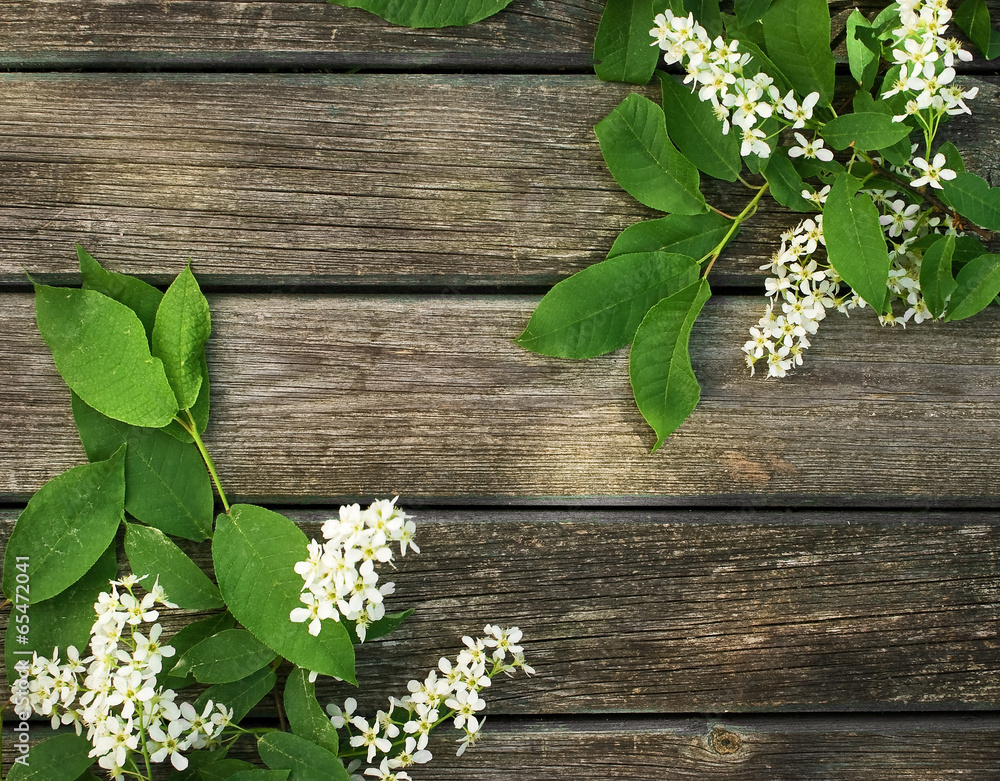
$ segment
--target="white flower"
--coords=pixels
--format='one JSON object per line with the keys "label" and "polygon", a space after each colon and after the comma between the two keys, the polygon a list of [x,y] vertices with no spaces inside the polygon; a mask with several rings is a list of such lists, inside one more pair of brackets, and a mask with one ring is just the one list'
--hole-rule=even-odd
{"label": "white flower", "polygon": [[832,161],[834,156],[832,151],[825,148],[823,139],[818,138],[808,141],[801,133],[795,132],[794,135],[800,146],[794,146],[789,149],[788,153],[789,157],[802,157],[820,160],[826,162]]}
{"label": "white flower", "polygon": [[911,181],[911,186],[918,188],[928,184],[935,189],[944,189],[941,180],[953,180],[957,175],[955,171],[945,168],[946,158],[943,153],[937,153],[930,164],[923,157],[917,157],[912,161],[914,166],[924,173],[923,175]]}
{"label": "white flower", "polygon": [[755,128],[743,129],[741,133],[741,156],[747,156],[753,154],[763,158],[770,156],[770,148],[766,142],[766,136],[764,132]]}
{"label": "white flower", "polygon": [[817,103],[820,96],[818,92],[812,92],[804,98],[801,104],[797,103],[794,96],[794,92],[790,90],[785,97],[781,106],[781,112],[785,118],[793,122],[792,128],[800,128],[804,127],[805,123],[812,118],[814,108]]}

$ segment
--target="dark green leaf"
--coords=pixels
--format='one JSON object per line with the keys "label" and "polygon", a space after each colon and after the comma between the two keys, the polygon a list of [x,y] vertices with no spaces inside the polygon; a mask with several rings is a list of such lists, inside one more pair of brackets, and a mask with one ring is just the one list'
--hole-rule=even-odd
{"label": "dark green leaf", "polygon": [[631,384],[637,405],[643,416],[656,432],[657,441],[652,451],[657,450],[669,435],[679,427],[695,408],[700,398],[700,386],[691,367],[688,344],[694,322],[711,293],[707,280],[703,279],[662,300],[648,312],[636,333],[630,356],[629,371]]}
{"label": "dark green leaf", "polygon": [[187,767],[182,771],[174,770],[169,777],[171,781],[205,781],[201,771],[215,766],[220,762],[225,760],[228,751],[228,747],[218,749],[193,751],[187,754],[189,762]]}
{"label": "dark green leaf", "polygon": [[70,733],[55,736],[31,746],[27,764],[20,764],[15,756],[13,765],[7,776],[7,781],[75,781],[95,762],[89,755],[92,746],[85,737]]}
{"label": "dark green leaf", "polygon": [[681,153],[700,170],[716,178],[735,182],[742,167],[740,144],[735,131],[724,135],[722,123],[715,115],[710,103],[699,99],[698,95],[666,73],[659,72],[667,131],[670,138],[677,146]]}
{"label": "dark green leaf", "polygon": [[1000,255],[986,254],[972,260],[962,267],[956,279],[956,287],[948,304],[944,319],[948,321],[965,319],[979,312],[991,303],[1000,293]]}
{"label": "dark green leaf", "polygon": [[801,194],[807,187],[787,155],[787,149],[779,148],[769,158],[763,174],[770,187],[770,192],[776,201],[787,208],[800,212],[817,212],[819,208],[814,202],[804,199]]}
{"label": "dark green leaf", "polygon": [[512,0],[423,0],[417,3],[410,0],[328,0],[342,6],[364,9],[396,25],[417,28],[436,28],[468,25],[493,15],[505,8]]}
{"label": "dark green leaf", "polygon": [[594,45],[595,72],[602,81],[626,82],[642,85],[647,84],[652,76],[660,53],[659,47],[651,46],[650,29],[652,25],[653,13],[651,0],[608,0],[600,22]]}
{"label": "dark green leaf", "polygon": [[683,0],[685,15],[689,13],[693,14],[695,19],[705,28],[710,37],[715,38],[723,33],[723,23],[719,0]]}
{"label": "dark green leaf", "polygon": [[204,345],[211,333],[211,321],[208,303],[188,265],[178,276],[167,290],[157,310],[152,340],[152,353],[163,361],[164,369],[181,410],[189,409],[197,400],[202,379],[202,359],[204,352]]}
{"label": "dark green leaf", "polygon": [[289,676],[285,684],[283,703],[290,729],[293,733],[322,747],[336,755],[339,749],[339,740],[337,732],[317,700],[315,692],[315,685],[309,682],[309,672],[297,667]]}
{"label": "dark green leaf", "polygon": [[109,547],[122,520],[125,488],[124,465],[124,446],[107,460],[76,467],[49,481],[34,495],[20,515],[8,542],[4,558],[3,589],[8,598],[14,598],[16,591],[17,557],[26,557],[30,567],[30,603],[41,602],[62,592],[85,575]]}
{"label": "dark green leaf", "polygon": [[921,264],[919,281],[921,292],[929,310],[934,318],[940,318],[944,313],[947,300],[957,286],[953,276],[952,268],[955,245],[954,237],[946,236],[938,240],[925,250]]}
{"label": "dark green leaf", "polygon": [[277,681],[276,674],[268,665],[235,682],[210,686],[197,698],[195,706],[199,711],[203,709],[209,700],[220,703],[233,710],[232,723],[239,723],[259,701],[272,690]]}
{"label": "dark green leaf", "polygon": [[989,10],[984,0],[965,0],[954,13],[954,21],[976,46],[985,57],[990,58],[991,45],[993,34]]}
{"label": "dark green leaf", "polygon": [[848,54],[849,68],[854,79],[863,90],[869,90],[873,87],[881,53],[881,45],[874,30],[859,10],[854,9],[846,22],[846,43]]}
{"label": "dark green leaf", "polygon": [[74,418],[89,460],[105,459],[123,445],[127,445],[125,460],[126,489],[125,509],[137,519],[170,534],[197,541],[203,540],[211,535],[214,501],[209,474],[195,445],[181,442],[156,429],[135,427],[107,417],[88,406],[74,393],[72,400]]}
{"label": "dark green leaf", "polygon": [[694,282],[700,273],[697,261],[687,256],[663,253],[642,253],[617,256],[593,265],[555,285],[538,305],[525,330],[516,340],[519,345],[534,352],[557,357],[581,359],[593,357],[618,349],[629,342],[649,308],[659,300]]}
{"label": "dark green leaf", "polygon": [[227,611],[188,624],[171,637],[169,643],[175,650],[175,656],[163,658],[163,666],[159,679],[164,688],[179,689],[195,683],[193,676],[175,676],[171,674],[174,667],[179,659],[189,649],[202,640],[224,630],[232,628],[235,624],[235,620]]}
{"label": "dark green leaf", "polygon": [[879,214],[870,197],[864,194],[855,196],[858,182],[853,177],[841,176],[836,179],[827,198],[823,213],[823,228],[830,263],[840,275],[867,303],[878,311],[883,311],[890,262],[883,232],[879,222]]}
{"label": "dark green leaf", "polygon": [[151,356],[144,328],[136,314],[126,306],[96,291],[49,287],[35,284],[36,316],[40,332],[52,352],[56,367],[71,389],[88,404],[109,417],[139,426],[162,427],[171,421],[178,409],[161,361]]}
{"label": "dark green leaf", "polygon": [[859,150],[879,150],[897,143],[909,135],[910,127],[902,123],[893,122],[892,118],[881,113],[868,112],[844,114],[828,122],[821,131],[821,135],[834,149],[841,150],[852,146]]}
{"label": "dark green leaf", "polygon": [[679,254],[701,259],[713,251],[726,236],[733,223],[715,212],[700,215],[671,215],[634,224],[618,235],[608,254],[609,258],[624,254],[658,252]]}
{"label": "dark green leaf", "polygon": [[763,18],[764,31],[768,54],[801,97],[815,91],[820,92],[820,105],[828,105],[833,98],[835,62],[830,46],[831,38],[831,22],[829,9],[826,0],[776,0]]}
{"label": "dark green leaf", "polygon": [[186,651],[173,668],[172,674],[184,676],[191,675],[199,682],[217,684],[232,683],[269,664],[275,657],[274,651],[259,641],[248,630],[235,628],[219,632],[201,641]]}
{"label": "dark green leaf", "polygon": [[[226,779],[231,779],[234,775],[243,771],[251,771],[256,769],[251,763],[242,760],[229,758],[225,758],[207,764],[198,770],[200,781],[223,781]],[[274,772],[261,770],[260,772]]]}
{"label": "dark green leaf", "polygon": [[[897,113],[886,101],[876,100],[867,92],[860,90],[853,97],[853,107],[855,114],[875,113],[882,114],[890,120]],[[891,163],[900,166],[908,165],[911,154],[911,147],[908,135],[901,138],[893,144],[883,147],[879,150],[883,157]],[[912,126],[907,123],[901,123],[899,127],[906,127],[912,130]]]}
{"label": "dark green leaf", "polygon": [[735,12],[738,25],[742,27],[757,21],[761,19],[771,5],[772,0],[735,0]]}
{"label": "dark green leaf", "polygon": [[272,732],[264,735],[258,740],[258,750],[264,763],[273,769],[286,769],[291,771],[288,781],[349,781],[349,775],[337,755],[299,736],[283,732]]}
{"label": "dark green leaf", "polygon": [[937,152],[945,155],[946,161],[946,167],[959,173],[963,173],[966,171],[964,161],[959,150],[951,141],[946,141],[938,147]]}
{"label": "dark green leaf", "polygon": [[310,635],[307,623],[295,623],[290,620],[291,611],[300,607],[301,578],[294,572],[295,563],[306,558],[308,541],[302,531],[291,521],[277,513],[251,505],[234,505],[229,514],[220,515],[212,547],[216,576],[225,601],[238,621],[264,643],[296,665],[354,683],[354,650],[346,631],[339,622],[325,621],[318,636]]}
{"label": "dark green leaf", "polygon": [[[55,597],[32,605],[24,614],[16,606],[12,609],[9,628],[5,637],[5,647],[7,680],[12,681],[18,677],[12,666],[24,657],[13,653],[19,650],[37,651],[40,656],[50,658],[54,647],[59,647],[61,660],[66,660],[65,649],[72,644],[85,656],[90,640],[90,631],[96,619],[94,607],[100,592],[110,590],[109,581],[117,577],[116,551],[113,542],[85,575]],[[20,646],[14,641],[19,634],[16,630],[17,616],[27,614],[30,619],[29,645]],[[31,577],[30,563],[25,574]]]}
{"label": "dark green leaf", "polygon": [[136,277],[106,270],[79,244],[76,249],[83,279],[83,288],[97,291],[123,304],[132,310],[143,324],[147,339],[151,338],[157,308],[163,296],[161,291]]}
{"label": "dark green leaf", "polygon": [[699,214],[708,210],[699,188],[698,170],[673,145],[668,138],[662,109],[651,101],[636,94],[631,94],[604,119],[595,126],[602,153],[614,178],[631,195],[642,203],[658,210],[683,214]]}
{"label": "dark green leaf", "polygon": [[284,781],[290,777],[290,770],[258,769],[246,770],[238,772],[227,778],[227,781]]}
{"label": "dark green leaf", "polygon": [[943,193],[955,210],[960,214],[979,226],[996,231],[1000,230],[1000,188],[991,188],[983,178],[969,172],[959,172],[954,180],[943,180]]}
{"label": "dark green leaf", "polygon": [[[373,622],[367,627],[365,641],[375,640],[388,634],[396,628],[414,613],[413,608],[399,613],[387,614],[380,619]],[[362,640],[358,636],[355,625],[350,622],[345,622],[344,625],[354,645],[361,644]]]}
{"label": "dark green leaf", "polygon": [[158,580],[170,600],[185,609],[208,609],[225,607],[218,588],[198,566],[173,542],[161,530],[135,524],[126,524],[125,547],[131,569],[136,576],[147,576],[147,583],[151,584]]}

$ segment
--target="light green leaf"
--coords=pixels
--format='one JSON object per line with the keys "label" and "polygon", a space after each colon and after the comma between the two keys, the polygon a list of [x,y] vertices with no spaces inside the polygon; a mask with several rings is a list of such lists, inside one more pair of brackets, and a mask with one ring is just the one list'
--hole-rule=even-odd
{"label": "light green leaf", "polygon": [[920,289],[926,304],[933,317],[938,318],[943,315],[948,298],[954,291],[957,285],[953,276],[952,267],[955,249],[955,239],[951,236],[946,236],[937,240],[924,251],[919,274]]}
{"label": "light green leaf", "polygon": [[205,690],[196,701],[195,706],[199,711],[203,709],[209,700],[220,703],[233,710],[232,723],[239,723],[261,699],[271,691],[277,682],[277,676],[269,666],[265,666],[234,682],[214,685]]}
{"label": "light green leaf", "polygon": [[258,740],[258,750],[264,763],[273,769],[290,769],[289,781],[349,781],[349,775],[337,755],[297,735],[284,732],[272,732],[264,735]]}
{"label": "light green leaf", "polygon": [[735,0],[735,13],[738,25],[742,27],[760,20],[767,11],[773,0]]}
{"label": "light green leaf", "polygon": [[776,150],[768,160],[766,166],[763,170],[763,174],[770,187],[770,192],[776,201],[787,208],[800,212],[816,212],[819,207],[814,203],[802,197],[802,191],[808,188],[787,155],[787,149],[782,147]]}
{"label": "light green leaf", "polygon": [[830,262],[847,284],[878,312],[883,311],[890,261],[877,210],[870,197],[864,194],[855,196],[857,181],[851,177],[840,176],[835,181],[827,198],[823,213],[823,228]]}
{"label": "light green leaf", "polygon": [[[203,351],[200,359],[201,367],[201,382],[197,399],[192,407],[188,411],[194,420],[197,432],[202,435],[207,427],[210,409],[210,385],[207,361]],[[194,442],[193,438],[176,420],[161,430],[182,442],[189,443]]]}
{"label": "light green leaf", "polygon": [[594,45],[595,72],[602,81],[625,82],[642,85],[647,84],[652,76],[660,53],[659,47],[651,46],[650,30],[653,18],[652,0],[608,0],[600,22]]}
{"label": "light green leaf", "polygon": [[283,703],[290,728],[293,733],[322,747],[336,755],[339,749],[339,738],[336,730],[316,698],[315,685],[309,682],[309,672],[299,667],[291,672],[286,682]]}
{"label": "light green leaf", "polygon": [[303,606],[299,598],[302,581],[294,571],[295,564],[306,557],[308,541],[302,531],[291,521],[275,512],[251,505],[234,505],[230,513],[219,516],[212,546],[216,577],[225,601],[238,621],[264,643],[298,666],[354,683],[354,650],[346,631],[339,622],[325,621],[317,637],[308,632],[308,622],[295,623],[290,620],[291,611]]}
{"label": "light green leaf", "polygon": [[624,230],[616,239],[608,254],[609,258],[624,254],[657,252],[674,253],[700,259],[712,252],[726,236],[732,223],[717,213],[710,212],[700,215],[668,215],[662,218],[637,223]]}
{"label": "light green leaf", "polygon": [[7,776],[7,781],[75,781],[95,762],[89,755],[92,746],[85,737],[70,733],[55,736],[31,746],[28,765],[14,764]]}
{"label": "light green leaf", "polygon": [[909,135],[911,128],[906,124],[894,122],[890,116],[874,112],[844,114],[830,121],[820,131],[821,136],[835,149],[842,150],[852,146],[860,151],[877,150],[894,145]]}
{"label": "light green leaf", "polygon": [[954,21],[976,46],[985,57],[991,60],[991,43],[994,35],[989,10],[984,0],[965,0],[954,13]]}
{"label": "light green leaf", "polygon": [[144,328],[136,314],[125,305],[93,290],[58,288],[35,284],[36,316],[40,333],[52,352],[56,367],[71,389],[88,404],[107,416],[138,426],[162,427],[168,424],[179,409],[160,360],[151,356]]}
{"label": "light green leaf", "polygon": [[654,209],[682,214],[700,214],[708,210],[699,188],[698,170],[673,145],[667,135],[663,110],[653,102],[636,94],[631,94],[594,128],[605,160],[617,182],[638,201]]}
{"label": "light green leaf", "polygon": [[[50,659],[54,647],[60,648],[60,658],[65,660],[65,649],[72,644],[84,655],[90,641],[90,631],[96,619],[94,607],[100,592],[110,590],[109,581],[117,577],[116,551],[113,542],[84,576],[53,598],[22,608],[20,602],[11,608],[9,628],[5,636],[5,648],[7,680],[12,681],[18,677],[13,668],[23,656],[15,655],[15,651],[34,651]],[[30,623],[29,644],[20,646],[15,639],[19,634],[16,629],[18,615],[28,615]],[[24,573],[30,578],[32,574],[30,564]]]}
{"label": "light green leaf", "polygon": [[972,260],[962,267],[956,279],[956,287],[948,304],[944,319],[950,321],[968,318],[985,308],[1000,294],[1000,255],[986,254]]}
{"label": "light green leaf", "polygon": [[137,427],[106,417],[88,406],[74,393],[72,400],[74,418],[88,458],[93,461],[106,458],[123,445],[127,445],[125,460],[126,487],[125,509],[137,519],[170,534],[196,541],[204,540],[211,535],[214,501],[209,474],[195,445],[181,442],[156,429]]}
{"label": "light green leaf", "polygon": [[873,28],[857,8],[853,10],[846,23],[846,45],[848,53],[849,68],[854,79],[865,91],[870,90],[874,83],[881,54],[881,45]]}
{"label": "light green leaf", "polygon": [[[855,114],[877,113],[883,115],[890,121],[897,112],[885,100],[876,100],[867,92],[862,89],[857,91],[852,101]],[[908,165],[911,155],[911,146],[907,135],[890,145],[884,146],[879,150],[885,159],[895,165],[901,166]],[[908,132],[914,128],[908,123],[900,123],[900,127],[910,128]]]}
{"label": "light green leaf", "polygon": [[436,28],[468,25],[494,15],[510,4],[511,0],[424,0],[417,2],[410,0],[328,0],[339,5],[366,10],[393,24],[415,28]]}
{"label": "light green leaf", "polygon": [[77,253],[83,280],[83,288],[97,291],[123,304],[132,310],[143,324],[147,339],[151,338],[157,308],[163,296],[161,291],[136,277],[106,270],[83,247],[78,245]]}
{"label": "light green leaf", "polygon": [[108,548],[122,519],[125,487],[124,466],[124,446],[105,461],[78,466],[49,481],[34,495],[20,515],[8,542],[4,558],[3,591],[10,599],[15,595],[17,557],[28,557],[30,568],[30,598],[32,604],[46,600],[62,592],[86,574]]}
{"label": "light green leaf", "polygon": [[768,55],[802,97],[814,91],[820,92],[820,105],[828,105],[833,98],[835,71],[835,61],[830,47],[831,37],[831,23],[830,12],[826,0],[776,0],[762,18]]}
{"label": "light green leaf", "polygon": [[255,638],[250,632],[244,629],[235,628],[219,632],[199,642],[185,652],[172,670],[172,674],[181,676],[192,675],[198,682],[216,684],[232,683],[265,666],[274,660],[275,652]]}
{"label": "light green leaf", "polygon": [[662,93],[662,101],[668,135],[683,155],[699,169],[713,177],[731,182],[736,180],[742,167],[739,142],[735,131],[724,135],[722,123],[715,115],[710,103],[699,99],[698,95],[666,73],[658,72]]}
{"label": "light green leaf", "polygon": [[585,359],[616,350],[629,342],[649,308],[662,298],[690,284],[698,278],[699,268],[697,261],[687,256],[663,253],[644,253],[617,256],[593,265],[558,283],[542,299],[517,343],[524,348],[540,354],[566,358]]}
{"label": "light green leaf", "polygon": [[657,436],[654,452],[660,447],[668,436],[679,427],[695,408],[700,398],[700,386],[691,367],[688,345],[693,324],[711,293],[707,280],[702,279],[664,299],[650,309],[636,333],[631,350],[629,366],[630,381],[638,408]]}
{"label": "light green leaf", "polygon": [[163,658],[163,667],[158,681],[166,688],[177,690],[195,683],[193,676],[174,676],[172,672],[173,668],[186,651],[206,638],[224,630],[233,628],[235,620],[228,611],[189,623],[171,637],[169,642],[175,649],[175,656]]}
{"label": "light green leaf", "polygon": [[157,579],[170,600],[185,609],[208,609],[225,607],[219,589],[198,566],[173,542],[159,529],[127,523],[126,530],[125,547],[131,569],[136,576],[148,576],[146,582],[152,585]]}
{"label": "light green leaf", "polygon": [[208,303],[201,291],[189,265],[177,277],[165,293],[157,310],[152,339],[152,353],[162,360],[167,377],[174,391],[181,410],[189,409],[197,400],[202,379],[202,357],[204,353],[204,345],[211,333],[211,321]]}
{"label": "light green leaf", "polygon": [[1000,231],[1000,188],[991,188],[983,178],[969,172],[959,172],[954,180],[943,180],[943,192],[948,201],[959,214],[976,224],[989,230]]}

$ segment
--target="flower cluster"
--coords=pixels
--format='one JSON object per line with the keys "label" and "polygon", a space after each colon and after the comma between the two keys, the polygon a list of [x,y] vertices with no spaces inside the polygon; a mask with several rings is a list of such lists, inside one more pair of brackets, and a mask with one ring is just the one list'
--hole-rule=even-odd
{"label": "flower cluster", "polygon": [[328,619],[354,621],[359,639],[364,641],[368,626],[385,615],[383,597],[394,592],[394,583],[378,584],[377,564],[391,564],[393,558],[392,543],[399,543],[401,557],[410,549],[420,552],[413,539],[415,525],[404,512],[394,505],[397,498],[390,500],[378,500],[363,511],[358,504],[341,507],[339,517],[325,522],[322,527],[325,544],[312,539],[308,546],[308,557],[296,564],[294,569],[303,579],[304,583],[300,597],[305,606],[291,611],[290,620],[298,623],[309,622],[309,632],[315,636],[321,631],[322,621]]}
{"label": "flower cluster", "polygon": [[[516,626],[507,629],[487,624],[482,638],[463,637],[464,648],[454,662],[442,656],[437,668],[430,671],[423,681],[411,680],[408,684],[408,694],[400,699],[391,698],[388,711],[378,711],[372,721],[354,714],[358,704],[352,697],[346,700],[343,708],[332,704],[326,708],[336,729],[346,729],[351,747],[364,754],[368,766],[363,775],[352,775],[353,781],[365,781],[364,776],[374,777],[378,781],[407,781],[411,778],[404,768],[430,761],[433,756],[427,748],[429,734],[437,726],[450,718],[455,728],[464,732],[456,754],[461,754],[480,737],[485,720],[480,715],[486,704],[480,693],[491,684],[491,679],[501,672],[511,676],[518,668],[530,676],[535,670],[526,663],[521,645],[522,633]],[[357,760],[348,770],[355,771],[363,764]]]}
{"label": "flower cluster", "polygon": [[[742,156],[755,155],[765,159],[772,153],[768,140],[776,134],[776,129],[769,133],[761,126],[771,117],[784,126],[803,129],[811,120],[820,93],[811,93],[799,103],[792,90],[782,97],[772,78],[762,71],[747,77],[743,69],[751,63],[752,55],[739,52],[739,40],[726,41],[720,36],[713,41],[704,28],[694,20],[693,14],[678,16],[668,9],[654,18],[656,26],[649,32],[655,39],[652,45],[658,45],[664,52],[665,64],[681,63],[686,69],[685,81],[697,89],[700,100],[710,102],[723,127],[723,133],[728,134],[731,124],[739,129]],[[833,154],[818,137],[808,141],[800,132],[795,135],[801,144],[790,151],[790,155],[830,160]]]}
{"label": "flower cluster", "polygon": [[[163,659],[174,656],[175,649],[161,642],[162,626],[156,622],[159,615],[155,605],[173,607],[157,582],[141,599],[133,593],[138,579],[130,576],[113,582],[110,592],[101,593],[95,607],[97,618],[91,629],[90,656],[83,659],[73,645],[65,650],[66,661],[60,662],[58,647],[50,659],[34,654],[27,671],[28,695],[17,714],[25,718],[31,713],[51,717],[52,726],[73,724],[79,735],[85,727],[93,748],[89,755],[117,781],[138,773],[134,757],[137,752],[154,763],[168,759],[176,770],[187,768],[188,760],[181,752],[213,745],[232,718],[232,711],[209,701],[200,713],[189,703],[177,703],[175,691],[159,686],[155,680],[162,669]],[[140,630],[144,623],[153,623],[147,634]]]}

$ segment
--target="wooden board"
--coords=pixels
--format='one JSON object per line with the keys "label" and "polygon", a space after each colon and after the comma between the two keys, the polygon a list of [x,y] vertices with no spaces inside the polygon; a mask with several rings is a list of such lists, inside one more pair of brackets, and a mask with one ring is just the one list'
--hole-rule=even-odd
{"label": "wooden board", "polygon": [[[592,127],[629,92],[625,85],[599,83],[593,76],[315,76],[86,74],[55,75],[0,74],[4,100],[0,105],[0,245],[0,284],[25,286],[25,270],[48,282],[76,279],[75,244],[80,243],[115,268],[163,282],[190,257],[204,285],[270,289],[305,285],[363,289],[410,286],[437,291],[454,288],[543,290],[559,279],[604,258],[620,230],[657,215],[623,192],[606,169]],[[770,203],[727,251],[712,273],[714,285],[761,285],[759,267],[777,249],[778,235],[802,218]],[[981,118],[958,117],[950,132],[974,169],[991,178],[996,171],[999,81],[979,82]],[[744,189],[711,180],[703,186],[712,204],[736,214],[748,199]]]}
{"label": "wooden board", "polygon": [[[402,297],[278,295],[212,296],[215,335],[209,345],[214,411],[207,438],[229,494],[243,500],[294,503],[396,493],[424,502],[510,502],[783,505],[996,506],[1000,486],[1000,311],[994,308],[966,322],[881,329],[870,312],[829,316],[814,339],[805,366],[783,382],[749,377],[740,348],[763,309],[764,297],[722,297],[709,303],[691,338],[695,369],[703,384],[702,405],[655,456],[648,453],[656,440],[635,408],[628,381],[626,350],[584,363],[544,358],[513,345],[538,298],[493,296]],[[0,496],[22,502],[46,480],[83,459],[69,411],[69,396],[33,323],[33,298],[26,293],[0,296],[0,464]]]}
{"label": "wooden board", "polygon": [[[994,710],[1000,697],[997,622],[1000,582],[996,567],[1000,527],[988,513],[839,513],[419,510],[406,503],[417,521],[420,552],[398,560],[398,570],[384,576],[398,585],[388,604],[393,611],[415,607],[416,614],[388,638],[361,646],[357,653],[360,691],[323,679],[319,692],[323,702],[355,695],[366,709],[382,708],[390,695],[403,696],[409,678],[423,678],[442,656],[456,656],[463,635],[478,636],[486,623],[520,626],[534,677],[498,678],[485,696],[491,713],[521,715],[815,711]],[[314,539],[329,512],[289,512]],[[183,544],[202,565],[210,568],[208,545]],[[0,527],[8,535],[14,513],[7,512]]]}

